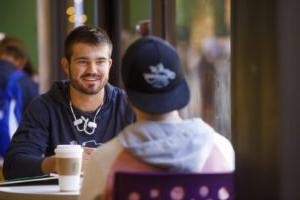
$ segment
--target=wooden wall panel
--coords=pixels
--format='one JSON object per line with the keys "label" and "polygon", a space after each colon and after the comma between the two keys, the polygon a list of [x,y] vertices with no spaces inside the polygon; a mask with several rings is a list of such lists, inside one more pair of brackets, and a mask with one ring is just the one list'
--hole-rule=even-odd
{"label": "wooden wall panel", "polygon": [[234,146],[236,150],[236,185],[237,199],[244,200],[250,200],[269,199],[276,200],[279,196],[278,184],[279,180],[278,169],[278,150],[279,128],[278,75],[277,46],[277,30],[276,15],[276,1],[266,0],[246,0],[244,1],[232,0],[232,67],[232,137]]}

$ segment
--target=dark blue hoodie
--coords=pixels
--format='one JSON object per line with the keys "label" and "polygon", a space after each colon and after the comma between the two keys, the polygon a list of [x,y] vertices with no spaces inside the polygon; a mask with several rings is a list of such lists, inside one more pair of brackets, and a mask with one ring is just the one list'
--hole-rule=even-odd
{"label": "dark blue hoodie", "polygon": [[[54,150],[58,144],[72,144],[77,143],[92,147],[97,144],[106,142],[114,137],[127,125],[135,120],[134,114],[127,103],[126,97],[124,91],[109,84],[105,86],[105,96],[104,103],[99,113],[96,118],[97,127],[94,134],[90,135],[78,131],[73,124],[74,119],[69,104],[69,81],[55,82],[50,91],[35,99],[29,106],[18,129],[14,135],[10,146],[5,156],[3,172],[6,179],[18,178],[21,177],[42,175],[41,164],[44,156],[50,156],[54,154]],[[75,115],[79,118],[83,116],[92,120],[97,112],[85,113],[73,107]]]}

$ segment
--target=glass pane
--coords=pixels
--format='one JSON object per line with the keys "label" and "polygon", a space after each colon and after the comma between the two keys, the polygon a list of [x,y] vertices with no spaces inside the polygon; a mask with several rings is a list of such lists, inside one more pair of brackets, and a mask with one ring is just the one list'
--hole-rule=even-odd
{"label": "glass pane", "polygon": [[186,109],[182,110],[182,114],[187,117],[200,117],[215,128],[218,132],[230,138],[231,127],[230,126],[230,42],[230,0],[177,0],[176,11],[177,46],[187,77],[191,90],[192,97],[190,103]]}
{"label": "glass pane", "polygon": [[140,24],[146,24],[143,22],[148,22],[149,18],[149,0],[123,0],[122,5],[123,5],[122,9],[122,16],[123,14],[122,21],[121,43],[121,56],[122,56],[129,45],[140,36],[138,31],[137,30],[137,25]]}

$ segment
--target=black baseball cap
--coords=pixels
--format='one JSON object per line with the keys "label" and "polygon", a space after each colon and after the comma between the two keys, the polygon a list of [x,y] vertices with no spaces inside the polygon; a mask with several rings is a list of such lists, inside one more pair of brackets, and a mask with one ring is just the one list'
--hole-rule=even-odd
{"label": "black baseball cap", "polygon": [[154,114],[165,113],[185,107],[188,103],[190,99],[190,92],[180,64],[180,60],[175,48],[166,41],[154,36],[147,36],[139,39],[129,46],[122,60],[122,78],[126,92],[131,103],[141,111]]}

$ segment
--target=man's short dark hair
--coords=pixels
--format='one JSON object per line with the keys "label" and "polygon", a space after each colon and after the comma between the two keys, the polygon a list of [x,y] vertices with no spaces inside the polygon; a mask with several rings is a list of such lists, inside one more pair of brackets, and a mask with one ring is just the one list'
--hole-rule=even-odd
{"label": "man's short dark hair", "polygon": [[91,28],[85,25],[84,26],[80,26],[72,30],[68,35],[65,41],[64,45],[65,51],[64,55],[67,59],[69,61],[71,60],[72,52],[73,45],[76,43],[85,43],[93,45],[100,45],[100,44],[104,45],[108,45],[110,52],[109,51],[109,56],[111,56],[112,50],[112,43],[109,37],[105,31],[103,29],[94,27],[95,28]]}

